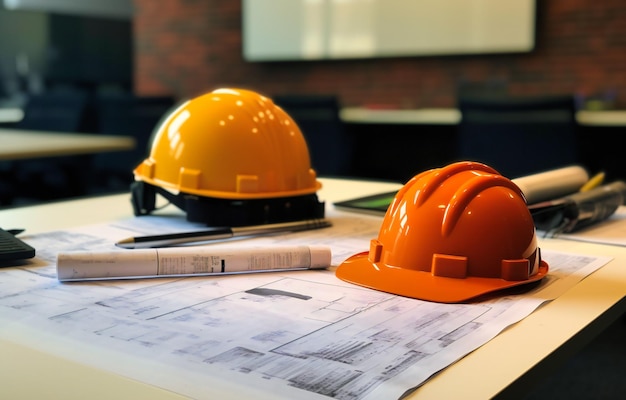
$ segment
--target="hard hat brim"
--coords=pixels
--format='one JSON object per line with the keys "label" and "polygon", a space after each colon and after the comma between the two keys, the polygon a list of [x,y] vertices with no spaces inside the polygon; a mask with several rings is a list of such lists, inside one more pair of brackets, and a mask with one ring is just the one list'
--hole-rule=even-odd
{"label": "hard hat brim", "polygon": [[472,277],[472,276],[461,279],[435,276],[428,272],[388,266],[381,263],[372,263],[368,258],[368,252],[363,252],[352,256],[339,265],[336,271],[336,276],[345,281],[373,289],[398,295],[429,301],[444,303],[458,303],[467,301],[491,292],[523,285],[539,281],[547,275],[549,265],[542,259],[538,273],[523,281],[509,281],[497,278]]}

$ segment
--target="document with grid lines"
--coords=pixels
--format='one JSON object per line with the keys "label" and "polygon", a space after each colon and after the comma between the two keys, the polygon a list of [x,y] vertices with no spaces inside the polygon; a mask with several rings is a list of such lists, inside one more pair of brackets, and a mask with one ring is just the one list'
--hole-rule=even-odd
{"label": "document with grid lines", "polygon": [[[549,274],[541,283],[524,290],[509,291],[480,302],[461,304],[440,304],[401,297],[346,283],[335,277],[333,268],[321,271],[294,271],[222,276],[120,280],[62,283],[56,277],[56,253],[71,251],[133,251],[116,249],[112,243],[124,237],[191,228],[183,219],[164,214],[23,237],[25,241],[40,250],[32,261],[15,268],[3,268],[0,283],[0,337],[194,398],[240,399],[245,396],[260,399],[358,399],[400,398],[426,382],[428,378],[487,342],[508,326],[526,317],[545,301],[555,298],[610,260],[606,258],[544,251],[543,256],[550,266]],[[330,209],[327,215],[333,224],[332,228],[215,244],[221,246],[289,244],[322,244],[332,246],[333,267],[355,253],[368,250],[369,240],[377,236],[382,218]]]}

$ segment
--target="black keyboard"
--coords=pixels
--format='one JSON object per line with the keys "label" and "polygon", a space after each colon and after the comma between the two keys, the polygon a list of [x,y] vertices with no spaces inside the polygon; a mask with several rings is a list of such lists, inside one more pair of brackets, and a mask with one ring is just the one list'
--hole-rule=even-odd
{"label": "black keyboard", "polygon": [[11,233],[0,228],[0,263],[5,263],[6,261],[21,260],[35,257],[35,249],[24,242]]}

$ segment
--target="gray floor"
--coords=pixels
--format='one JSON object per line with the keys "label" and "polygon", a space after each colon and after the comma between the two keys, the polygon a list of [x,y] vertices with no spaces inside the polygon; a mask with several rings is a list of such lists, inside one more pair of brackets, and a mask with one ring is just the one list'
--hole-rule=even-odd
{"label": "gray floor", "polygon": [[525,399],[529,400],[556,399],[621,399],[626,399],[626,314],[620,318],[592,342],[584,348],[564,365],[538,385]]}

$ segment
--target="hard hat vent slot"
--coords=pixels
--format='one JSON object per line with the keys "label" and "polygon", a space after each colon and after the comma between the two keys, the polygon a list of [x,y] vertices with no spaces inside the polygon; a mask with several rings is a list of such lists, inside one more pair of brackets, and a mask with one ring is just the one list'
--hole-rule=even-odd
{"label": "hard hat vent slot", "polygon": [[146,176],[150,178],[154,178],[155,172],[155,162],[149,159],[147,159],[139,166],[138,170],[139,170]]}
{"label": "hard hat vent slot", "polygon": [[463,279],[467,277],[467,267],[468,261],[467,257],[462,256],[458,256],[438,254],[433,254],[431,272],[434,276],[454,278],[459,279]]}
{"label": "hard hat vent slot", "polygon": [[377,239],[372,239],[370,242],[369,261],[373,263],[381,262],[383,246],[382,245]]}
{"label": "hard hat vent slot", "polygon": [[200,187],[200,183],[201,171],[195,169],[191,169],[182,167],[180,170],[179,179],[179,187],[192,188],[196,189]]}
{"label": "hard hat vent slot", "polygon": [[529,260],[525,259],[520,259],[518,260],[502,260],[501,265],[501,275],[502,279],[509,281],[518,281],[527,280],[529,277],[529,270],[530,264]]}
{"label": "hard hat vent slot", "polygon": [[259,186],[259,177],[255,175],[238,175],[237,178],[237,184],[236,182],[237,187],[236,189],[237,193],[256,193],[260,191]]}

